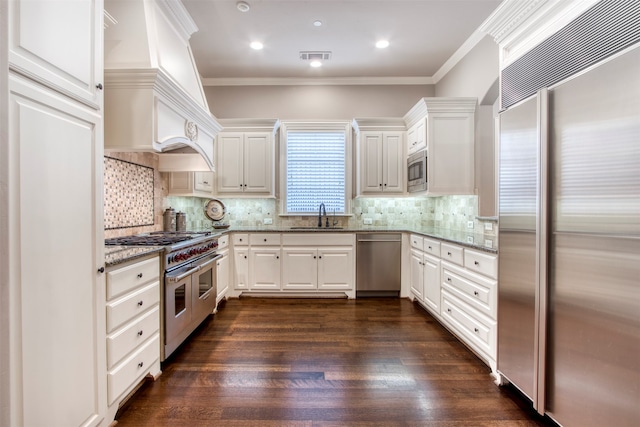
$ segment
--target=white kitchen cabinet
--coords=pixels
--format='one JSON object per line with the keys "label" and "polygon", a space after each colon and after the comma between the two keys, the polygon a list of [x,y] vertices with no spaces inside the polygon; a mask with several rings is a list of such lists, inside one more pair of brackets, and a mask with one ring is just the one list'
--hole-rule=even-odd
{"label": "white kitchen cabinet", "polygon": [[424,276],[423,255],[421,251],[412,247],[410,250],[410,289],[415,298],[422,300],[424,299]]}
{"label": "white kitchen cabinet", "polygon": [[353,291],[355,280],[354,234],[348,233],[326,233],[285,233],[282,237],[283,250],[282,275],[283,290],[339,291]]}
{"label": "white kitchen cabinet", "polygon": [[233,252],[234,256],[233,260],[234,282],[234,289],[239,290],[248,290],[249,286],[249,238],[248,234],[242,233],[235,233],[231,236],[233,244]]}
{"label": "white kitchen cabinet", "polygon": [[217,291],[216,304],[217,304],[223,299],[224,299],[229,289],[230,271],[230,264],[228,243],[229,239],[229,234],[221,236],[218,240],[218,244],[219,244],[217,253],[223,257],[217,260],[216,281]]}
{"label": "white kitchen cabinet", "polygon": [[250,255],[250,281],[249,290],[280,290],[281,280],[281,263],[280,259],[281,251],[280,247],[251,247],[249,251]]}
{"label": "white kitchen cabinet", "polygon": [[221,193],[246,194],[244,195],[254,194],[263,196],[268,195],[273,195],[274,181],[274,148],[272,136],[269,132],[221,132],[218,137],[217,146],[217,192]]}
{"label": "white kitchen cabinet", "polygon": [[409,155],[414,153],[422,149],[427,149],[426,136],[426,118],[420,118],[417,122],[410,127],[407,132],[407,154]]}
{"label": "white kitchen cabinet", "polygon": [[[422,148],[427,148],[427,195],[438,195],[475,194],[475,110],[477,102],[477,98],[423,98],[403,117],[411,135],[408,135],[408,153],[410,154]],[[422,141],[424,133],[424,144]]]}
{"label": "white kitchen cabinet", "polygon": [[424,280],[424,288],[423,301],[431,310],[435,315],[440,315],[441,283],[440,279],[441,273],[441,262],[439,258],[427,254],[423,254]]}
{"label": "white kitchen cabinet", "polygon": [[106,283],[108,298],[106,302],[107,361],[108,397],[109,413],[112,418],[126,396],[147,376],[155,378],[160,374],[160,311],[159,307],[160,295],[160,264],[158,255],[149,258],[134,261],[108,269]]}
{"label": "white kitchen cabinet", "polygon": [[3,321],[2,355],[3,390],[11,391],[0,396],[0,424],[20,426],[60,425],[69,426],[94,426],[102,424],[107,414],[107,367],[104,275],[98,270],[104,266],[102,187],[103,172],[102,47],[102,0],[81,0],[74,2],[38,2],[15,0],[0,6],[0,25],[9,37],[0,39],[0,55],[7,54],[8,64],[3,60],[2,89],[0,117],[7,144],[3,149],[0,215],[7,240],[2,246],[3,291],[1,300]]}
{"label": "white kitchen cabinet", "polygon": [[394,193],[403,193],[405,184],[403,178],[406,165],[403,154],[404,139],[403,132],[381,132],[363,131],[360,135],[360,190],[361,194]]}
{"label": "white kitchen cabinet", "polygon": [[213,172],[171,172],[169,175],[168,194],[171,196],[184,196],[203,197],[208,198],[213,196],[214,192],[214,176]]}
{"label": "white kitchen cabinet", "polygon": [[283,251],[283,263],[282,267],[283,277],[283,290],[348,290],[353,289],[352,272],[354,268],[353,253],[353,247],[334,247],[310,248],[288,247],[284,246]]}
{"label": "white kitchen cabinet", "polygon": [[86,105],[96,110],[102,109],[103,67],[103,0],[81,0],[69,2],[58,2],[17,0],[9,2],[9,38],[8,42],[10,69],[62,94],[66,97]]}

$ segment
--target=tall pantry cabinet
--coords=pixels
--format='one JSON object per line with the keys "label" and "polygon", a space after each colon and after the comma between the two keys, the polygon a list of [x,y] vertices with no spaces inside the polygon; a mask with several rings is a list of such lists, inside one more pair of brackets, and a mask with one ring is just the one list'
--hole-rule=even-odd
{"label": "tall pantry cabinet", "polygon": [[2,48],[8,58],[8,73],[1,76],[9,92],[1,98],[6,114],[1,128],[9,131],[2,143],[2,205],[0,213],[2,220],[2,353],[1,425],[95,426],[101,422],[106,412],[106,369],[105,352],[103,220],[102,200],[103,150],[102,84],[103,30],[103,0],[78,0],[71,2],[52,2],[41,0],[11,0],[2,4],[0,27],[8,29]]}

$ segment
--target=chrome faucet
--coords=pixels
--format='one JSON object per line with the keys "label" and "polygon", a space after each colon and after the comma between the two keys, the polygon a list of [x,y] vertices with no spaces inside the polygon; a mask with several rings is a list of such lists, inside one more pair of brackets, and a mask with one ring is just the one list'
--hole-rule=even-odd
{"label": "chrome faucet", "polygon": [[327,215],[326,212],[325,204],[323,203],[321,203],[319,207],[318,227],[321,228],[322,226],[322,216],[324,211],[324,215],[326,218],[326,226],[328,229],[329,225],[329,220]]}

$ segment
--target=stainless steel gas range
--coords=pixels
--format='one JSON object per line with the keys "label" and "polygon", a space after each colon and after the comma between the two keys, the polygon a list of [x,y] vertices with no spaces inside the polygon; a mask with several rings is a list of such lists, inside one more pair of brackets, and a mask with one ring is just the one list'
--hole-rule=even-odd
{"label": "stainless steel gas range", "polygon": [[161,257],[162,288],[161,295],[161,362],[170,356],[178,347],[208,315],[216,309],[216,260],[222,256],[216,253],[218,245],[218,237],[210,232],[154,232],[152,233],[107,239],[105,245],[136,246],[163,246],[164,251]]}

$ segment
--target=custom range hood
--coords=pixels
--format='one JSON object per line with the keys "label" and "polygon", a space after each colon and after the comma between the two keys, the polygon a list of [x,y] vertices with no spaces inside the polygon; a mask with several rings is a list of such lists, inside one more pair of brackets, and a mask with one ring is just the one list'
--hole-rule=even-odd
{"label": "custom range hood", "polygon": [[160,153],[160,171],[190,170],[197,171],[214,170],[214,141],[221,127],[210,112],[188,40],[198,29],[180,0],[105,0],[105,64],[104,68],[105,152],[122,151],[148,151]]}

